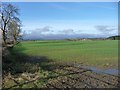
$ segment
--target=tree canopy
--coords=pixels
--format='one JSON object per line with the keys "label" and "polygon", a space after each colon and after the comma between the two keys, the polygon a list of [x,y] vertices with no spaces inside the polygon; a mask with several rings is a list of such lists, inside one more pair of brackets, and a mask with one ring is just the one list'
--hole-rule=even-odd
{"label": "tree canopy", "polygon": [[4,4],[0,4],[0,9],[1,7],[0,11],[1,15],[0,13],[0,27],[2,31],[3,41],[4,45],[8,44],[7,43],[7,40],[11,40],[14,41],[14,45],[15,44],[20,36],[21,28],[21,22],[19,18],[19,9],[15,6],[11,4],[6,4],[2,3]]}

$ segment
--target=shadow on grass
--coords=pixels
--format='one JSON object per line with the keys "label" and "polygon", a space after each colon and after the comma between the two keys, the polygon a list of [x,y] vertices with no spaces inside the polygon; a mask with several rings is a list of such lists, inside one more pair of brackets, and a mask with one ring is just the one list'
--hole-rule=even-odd
{"label": "shadow on grass", "polygon": [[47,71],[52,70],[58,65],[54,65],[50,63],[54,62],[52,60],[47,58],[48,57],[42,56],[37,57],[39,56],[29,56],[21,52],[26,49],[22,47],[18,47],[20,48],[8,48],[9,54],[7,56],[3,57],[3,73],[4,75],[10,73],[13,75],[16,74],[14,75],[26,72],[31,73],[33,73],[39,70],[39,69]]}
{"label": "shadow on grass", "polygon": [[[58,67],[59,69],[64,67],[60,65],[62,64],[59,64],[50,59],[46,58],[48,57],[42,56],[29,56],[22,52],[24,50],[26,50],[26,48],[23,48],[20,44],[18,45],[19,47],[12,48],[8,48],[8,52],[9,52],[7,55],[3,57],[3,79],[6,78],[10,73],[13,77],[14,78],[20,78],[21,74],[26,73],[34,74],[37,73],[38,75],[38,72],[41,77],[40,73],[41,74],[43,74],[43,77],[38,79],[39,80],[45,82],[43,83],[47,83],[47,79],[48,80],[51,78],[55,78],[59,76],[62,76],[61,74],[57,73],[59,75],[55,76],[56,71],[55,73],[54,70],[56,70]],[[17,82],[17,86],[16,84],[8,86],[6,86],[4,84],[5,89],[7,87],[7,88],[11,88],[23,85],[36,81],[36,79],[34,80],[30,80],[27,82],[22,83],[18,83],[17,80],[14,79],[14,82]],[[64,76],[66,75],[62,75]]]}

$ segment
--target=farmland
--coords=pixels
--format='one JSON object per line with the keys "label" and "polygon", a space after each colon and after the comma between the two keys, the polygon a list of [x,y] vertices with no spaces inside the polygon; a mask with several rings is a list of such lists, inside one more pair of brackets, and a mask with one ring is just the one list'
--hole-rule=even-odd
{"label": "farmland", "polygon": [[100,74],[93,72],[91,72],[91,70],[77,66],[78,65],[88,66],[97,68],[102,69],[108,69],[112,68],[113,69],[117,69],[118,67],[118,41],[116,40],[97,40],[93,41],[89,40],[81,41],[77,41],[57,40],[49,40],[47,41],[24,41],[20,43],[13,48],[9,48],[9,54],[5,57],[3,57],[4,61],[3,62],[3,88],[10,88],[8,89],[17,88],[40,88],[44,87],[51,88],[80,88],[87,88],[91,87],[95,88],[99,88],[103,87],[104,88],[117,87],[118,83],[118,77],[113,75],[105,74]]}
{"label": "farmland", "polygon": [[29,56],[44,56],[54,61],[59,62],[69,62],[84,63],[82,64],[93,66],[103,68],[101,67],[111,68],[109,67],[117,68],[118,60],[118,42],[117,40],[113,41],[115,40],[91,41],[71,41],[59,40],[61,41],[55,40],[57,41],[29,41],[23,42],[19,45],[15,47],[16,52],[18,52],[18,51],[25,54]]}

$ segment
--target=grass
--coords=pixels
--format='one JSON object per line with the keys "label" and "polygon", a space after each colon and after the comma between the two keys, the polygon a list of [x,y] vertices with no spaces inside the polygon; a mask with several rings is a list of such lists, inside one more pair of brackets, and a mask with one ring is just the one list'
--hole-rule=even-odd
{"label": "grass", "polygon": [[[84,41],[76,41],[58,40],[53,40],[48,41],[24,41],[15,46],[14,48],[10,48],[9,51],[10,52],[7,56],[3,57],[3,88],[29,88],[31,87],[35,88],[36,84],[37,86],[37,87],[41,88],[46,86],[46,84],[52,81],[54,84],[54,79],[57,75],[57,77],[62,77],[64,78],[64,73],[66,77],[67,76],[66,72],[64,70],[65,67],[71,68],[67,65],[68,62],[68,65],[72,63],[78,63],[89,66],[93,66],[99,68],[118,68],[118,41],[116,40],[102,40],[92,41],[88,40]],[[40,78],[36,80],[34,82],[30,82],[32,79],[33,81],[36,76]],[[29,82],[28,84],[22,84],[26,82],[26,79],[29,79]],[[11,77],[16,80],[19,84],[18,85],[15,82],[15,81],[11,79]],[[32,73],[33,76],[29,78],[29,77]],[[15,85],[17,85],[18,86],[13,87]],[[61,68],[62,66],[63,70]],[[63,77],[62,74],[61,73],[63,73]]]}
{"label": "grass", "polygon": [[53,40],[49,41],[25,41],[20,44],[16,46],[15,47],[13,51],[15,52],[19,52],[29,56],[44,56],[56,62],[69,62],[84,63],[82,64],[87,65],[102,68],[117,68],[118,60],[118,41],[116,40],[103,40],[89,41],[91,40],[83,41],[74,41],[56,40]]}

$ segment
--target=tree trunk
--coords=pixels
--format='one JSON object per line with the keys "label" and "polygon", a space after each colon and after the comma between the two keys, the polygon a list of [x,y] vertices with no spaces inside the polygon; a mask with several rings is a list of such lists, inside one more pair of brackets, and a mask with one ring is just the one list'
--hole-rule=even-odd
{"label": "tree trunk", "polygon": [[13,44],[15,45],[16,43],[16,36],[14,35],[13,34],[14,42]]}
{"label": "tree trunk", "polygon": [[6,36],[4,30],[3,32],[3,42],[6,47]]}
{"label": "tree trunk", "polygon": [[7,45],[6,40],[6,31],[5,33],[6,26],[6,22],[3,29],[3,39],[5,47],[6,47],[6,43]]}

